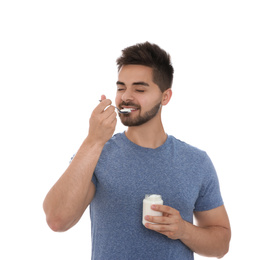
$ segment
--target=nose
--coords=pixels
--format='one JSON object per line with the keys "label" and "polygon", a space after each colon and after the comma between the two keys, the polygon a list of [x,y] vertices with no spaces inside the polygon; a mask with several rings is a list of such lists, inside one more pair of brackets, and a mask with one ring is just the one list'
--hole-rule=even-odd
{"label": "nose", "polygon": [[122,95],[121,98],[121,100],[125,102],[129,102],[133,100],[133,98],[132,91],[128,89],[126,89]]}

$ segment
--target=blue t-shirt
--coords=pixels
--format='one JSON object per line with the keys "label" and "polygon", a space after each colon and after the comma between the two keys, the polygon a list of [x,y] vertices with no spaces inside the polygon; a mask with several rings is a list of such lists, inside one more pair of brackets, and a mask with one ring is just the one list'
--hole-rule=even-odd
{"label": "blue t-shirt", "polygon": [[172,136],[168,136],[166,142],[161,146],[155,149],[141,147],[128,140],[124,133],[114,135],[105,145],[94,172],[92,180],[96,187],[96,194],[90,205],[92,245],[92,260],[124,260],[128,259],[137,260],[152,259],[189,260],[193,259],[193,252],[179,240],[172,240],[161,234],[145,228],[142,223],[142,207],[145,194],[161,194],[164,204],[177,209],[184,220],[193,223],[193,211],[206,211],[221,206],[223,202],[221,197],[217,175],[211,161],[206,153],[183,142],[178,140]]}

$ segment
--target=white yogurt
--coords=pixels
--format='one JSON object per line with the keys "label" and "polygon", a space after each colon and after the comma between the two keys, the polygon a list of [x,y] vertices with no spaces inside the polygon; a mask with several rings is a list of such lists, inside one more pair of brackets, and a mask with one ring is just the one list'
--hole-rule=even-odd
{"label": "white yogurt", "polygon": [[121,112],[126,113],[130,113],[131,111],[131,109],[129,108],[124,108],[120,110]]}
{"label": "white yogurt", "polygon": [[154,223],[145,220],[145,216],[147,215],[154,216],[162,216],[162,212],[155,211],[151,209],[151,205],[156,204],[163,205],[163,201],[161,195],[153,194],[151,195],[145,195],[145,199],[143,201],[143,213],[142,222],[144,226],[146,222],[147,223]]}

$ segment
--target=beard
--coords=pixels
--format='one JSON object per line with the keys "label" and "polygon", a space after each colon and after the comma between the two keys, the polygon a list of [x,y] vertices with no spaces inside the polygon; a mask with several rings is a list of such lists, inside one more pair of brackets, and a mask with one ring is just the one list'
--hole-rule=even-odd
{"label": "beard", "polygon": [[[123,125],[130,127],[131,126],[139,126],[147,122],[156,116],[161,106],[161,102],[160,102],[148,111],[143,114],[145,115],[140,115],[140,114],[134,118],[131,118],[131,114],[133,113],[127,114],[119,114],[119,116]],[[129,103],[124,103],[124,102],[120,105],[131,106],[135,106],[139,109],[141,108],[137,106],[137,105]]]}

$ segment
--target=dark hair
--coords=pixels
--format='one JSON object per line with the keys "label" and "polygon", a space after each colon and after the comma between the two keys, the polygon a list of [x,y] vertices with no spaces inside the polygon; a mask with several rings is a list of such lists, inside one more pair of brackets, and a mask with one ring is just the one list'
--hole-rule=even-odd
{"label": "dark hair", "polygon": [[124,65],[142,65],[150,67],[153,69],[153,82],[159,86],[161,92],[163,92],[172,86],[174,69],[171,63],[171,59],[169,54],[159,47],[158,45],[149,43],[150,42],[144,42],[146,43],[137,44],[126,48],[122,50],[122,55],[116,60],[118,68],[118,72]]}

